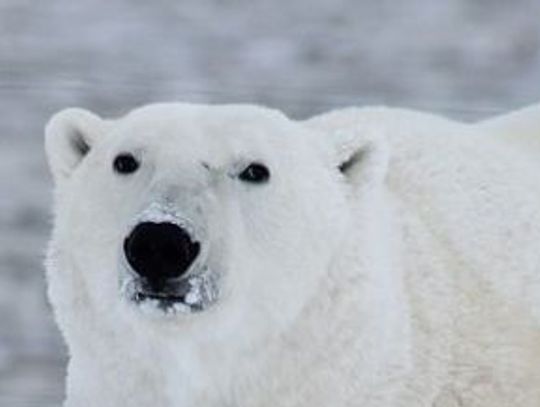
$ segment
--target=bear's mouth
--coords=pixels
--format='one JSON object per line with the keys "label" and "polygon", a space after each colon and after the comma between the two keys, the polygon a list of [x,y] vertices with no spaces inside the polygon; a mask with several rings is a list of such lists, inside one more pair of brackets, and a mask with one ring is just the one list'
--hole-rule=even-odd
{"label": "bear's mouth", "polygon": [[166,312],[177,309],[177,311],[183,310],[184,307],[186,311],[198,311],[202,310],[202,307],[194,305],[188,305],[184,296],[179,296],[166,294],[154,293],[150,293],[139,291],[134,294],[133,298],[133,302],[141,306],[154,304],[153,305],[157,308]]}
{"label": "bear's mouth", "polygon": [[217,301],[218,291],[217,276],[206,268],[204,273],[185,278],[173,284],[168,284],[158,289],[154,287],[150,287],[144,282],[137,279],[134,279],[123,288],[130,302],[144,309],[153,309],[160,310],[166,313],[192,313],[204,311]]}

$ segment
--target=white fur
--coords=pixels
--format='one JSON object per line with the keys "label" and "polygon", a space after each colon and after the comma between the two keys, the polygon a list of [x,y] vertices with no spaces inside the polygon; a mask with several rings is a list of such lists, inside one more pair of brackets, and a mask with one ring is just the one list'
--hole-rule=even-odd
{"label": "white fur", "polygon": [[[344,109],[297,123],[272,110],[249,106],[203,106],[180,104],[161,104],[141,108],[118,120],[104,121],[85,111],[69,109],[56,115],[47,129],[47,153],[56,182],[55,223],[47,260],[50,299],[70,351],[66,407],[185,407],[348,406],[369,407],[452,406],[491,407],[540,405],[540,153],[540,108],[476,124],[464,124],[423,113],[388,108]],[[122,261],[121,244],[134,219],[154,204],[164,201],[173,206],[208,234],[208,267],[219,273],[220,295],[215,305],[201,313],[165,315],[142,312],[123,298],[118,284]],[[249,161],[262,161],[270,167],[272,177],[267,185],[247,185],[235,176]],[[143,163],[137,173],[124,177],[111,171],[116,153],[131,151]],[[90,152],[75,148],[82,139]]]}

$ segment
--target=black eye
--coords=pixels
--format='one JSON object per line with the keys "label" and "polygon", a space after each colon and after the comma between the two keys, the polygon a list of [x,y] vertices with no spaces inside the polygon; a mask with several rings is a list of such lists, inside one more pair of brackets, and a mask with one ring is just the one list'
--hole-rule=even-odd
{"label": "black eye", "polygon": [[263,183],[268,181],[270,177],[270,172],[268,168],[264,165],[260,163],[250,163],[239,175],[239,179],[246,182],[255,183]]}
{"label": "black eye", "polygon": [[116,172],[122,174],[130,174],[135,172],[139,167],[139,163],[133,155],[129,153],[122,153],[115,157],[113,164],[113,167]]}

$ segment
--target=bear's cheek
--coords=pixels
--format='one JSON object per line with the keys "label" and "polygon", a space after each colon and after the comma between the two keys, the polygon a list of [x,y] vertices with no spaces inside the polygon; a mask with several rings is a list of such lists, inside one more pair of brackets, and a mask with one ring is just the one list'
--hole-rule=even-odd
{"label": "bear's cheek", "polygon": [[[250,312],[268,314],[273,310],[287,308],[291,319],[313,295],[319,284],[320,279],[327,269],[331,258],[334,252],[333,236],[334,232],[332,224],[326,226],[327,218],[320,215],[319,211],[327,208],[313,203],[308,199],[295,197],[297,205],[293,205],[290,199],[281,201],[270,198],[265,199],[265,207],[249,213],[250,217],[242,219],[243,227],[238,229],[228,241],[228,251],[230,263],[228,281],[235,301],[247,301],[250,305]],[[288,323],[276,315],[276,323]],[[294,196],[288,193],[287,198]]]}
{"label": "bear's cheek", "polygon": [[114,300],[117,295],[118,267],[118,248],[119,234],[110,227],[96,223],[81,222],[75,225],[69,218],[63,225],[65,232],[58,243],[61,248],[62,255],[71,266],[71,272],[74,278],[87,287],[89,296],[93,297],[101,302],[105,299]]}
{"label": "bear's cheek", "polygon": [[70,264],[70,272],[79,287],[83,285],[92,304],[102,307],[108,307],[118,300],[118,269],[120,248],[123,240],[123,218],[125,217],[110,195],[96,193],[101,189],[100,183],[93,180],[82,179],[80,183],[73,182],[70,186],[71,190],[65,192],[63,199],[59,200],[57,207],[56,232],[56,244],[63,259]]}

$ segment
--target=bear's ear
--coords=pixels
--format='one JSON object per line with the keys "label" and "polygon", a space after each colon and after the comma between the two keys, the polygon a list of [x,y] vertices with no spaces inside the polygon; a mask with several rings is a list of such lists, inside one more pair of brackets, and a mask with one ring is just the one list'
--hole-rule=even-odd
{"label": "bear's ear", "polygon": [[349,183],[356,187],[360,186],[379,185],[384,181],[387,171],[389,159],[388,146],[385,138],[381,135],[374,137],[364,133],[359,129],[333,131],[328,137],[332,147],[330,151],[331,155],[331,161],[337,170],[341,172]]}
{"label": "bear's ear", "polygon": [[59,112],[52,117],[46,126],[45,133],[45,148],[50,169],[55,181],[58,182],[69,177],[74,170],[90,150],[96,141],[106,130],[106,122],[96,115],[86,110],[78,108],[69,108]]}
{"label": "bear's ear", "polygon": [[317,142],[322,148],[324,154],[336,171],[340,171],[352,186],[373,185],[379,185],[385,180],[389,161],[389,148],[386,136],[386,118],[387,114],[385,108],[347,108],[324,113],[313,117],[303,122],[311,129],[315,131]]}

